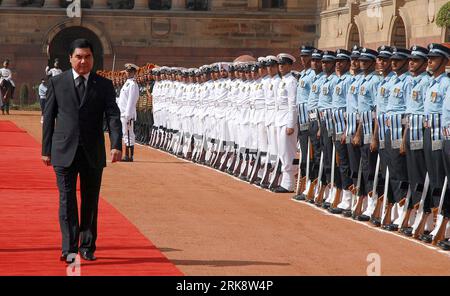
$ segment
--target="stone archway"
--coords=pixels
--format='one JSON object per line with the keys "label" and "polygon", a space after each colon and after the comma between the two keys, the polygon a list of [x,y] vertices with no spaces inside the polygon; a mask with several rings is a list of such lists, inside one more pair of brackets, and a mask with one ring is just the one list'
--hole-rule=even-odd
{"label": "stone archway", "polygon": [[392,27],[390,42],[390,45],[400,47],[406,48],[407,47],[407,43],[406,28],[403,20],[399,15],[395,20]]}
{"label": "stone archway", "polygon": [[361,45],[359,30],[357,25],[353,23],[354,24],[351,24],[347,34],[347,49],[353,49],[351,48],[355,45]]}
{"label": "stone archway", "polygon": [[103,69],[103,53],[104,53],[102,44],[96,34],[90,30],[84,27],[80,26],[70,26],[72,27],[67,27],[58,32],[53,38],[49,44],[48,50],[49,58],[49,65],[52,66],[54,59],[58,57],[62,70],[66,70],[70,68],[69,57],[69,47],[72,41],[79,38],[85,38],[89,40],[93,45],[94,51],[94,71],[99,69]]}

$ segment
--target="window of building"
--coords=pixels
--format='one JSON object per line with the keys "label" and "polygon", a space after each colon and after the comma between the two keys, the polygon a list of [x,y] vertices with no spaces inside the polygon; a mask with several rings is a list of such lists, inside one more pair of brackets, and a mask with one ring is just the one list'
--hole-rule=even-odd
{"label": "window of building", "polygon": [[391,45],[394,46],[406,48],[407,44],[406,31],[404,23],[401,17],[398,17],[395,22],[393,28],[391,40]]}
{"label": "window of building", "polygon": [[44,3],[44,0],[17,0],[16,2],[18,6],[27,7],[42,7]]}
{"label": "window of building", "polygon": [[285,8],[285,0],[262,0],[262,8]]}
{"label": "window of building", "polygon": [[187,4],[186,8],[189,10],[195,10],[204,11],[208,10],[208,0],[187,0]]}
{"label": "window of building", "polygon": [[169,10],[171,7],[171,0],[151,0],[150,3],[150,9],[153,10]]}
{"label": "window of building", "polygon": [[347,48],[351,50],[352,49],[354,45],[360,45],[359,31],[357,25],[353,23],[349,32]]}
{"label": "window of building", "polygon": [[[93,0],[81,0],[81,8],[90,8],[92,6],[93,2]],[[59,0],[60,7],[66,8],[73,2],[71,1],[63,0]]]}
{"label": "window of building", "polygon": [[134,5],[134,0],[107,0],[107,4],[109,8],[114,9],[132,9]]}

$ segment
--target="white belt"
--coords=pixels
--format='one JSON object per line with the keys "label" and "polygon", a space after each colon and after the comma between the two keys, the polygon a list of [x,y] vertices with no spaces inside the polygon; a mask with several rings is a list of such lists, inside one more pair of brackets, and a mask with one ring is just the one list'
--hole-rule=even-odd
{"label": "white belt", "polygon": [[310,120],[316,120],[317,118],[317,112],[315,111],[310,111],[312,112],[308,112],[308,117],[309,115]]}

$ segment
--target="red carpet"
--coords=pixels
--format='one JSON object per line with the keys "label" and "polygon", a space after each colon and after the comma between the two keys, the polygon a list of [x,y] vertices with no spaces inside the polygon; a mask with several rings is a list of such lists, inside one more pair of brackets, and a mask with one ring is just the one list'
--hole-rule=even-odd
{"label": "red carpet", "polygon": [[[45,167],[40,160],[41,147],[32,137],[9,121],[0,121],[0,275],[66,275],[67,266],[59,260],[60,252],[60,235],[58,219],[58,194],[54,173],[51,167]],[[105,201],[101,198],[99,208],[99,235],[97,243],[97,261],[89,262],[81,260],[81,266],[79,270],[81,275],[183,275],[170,261],[123,216]]]}

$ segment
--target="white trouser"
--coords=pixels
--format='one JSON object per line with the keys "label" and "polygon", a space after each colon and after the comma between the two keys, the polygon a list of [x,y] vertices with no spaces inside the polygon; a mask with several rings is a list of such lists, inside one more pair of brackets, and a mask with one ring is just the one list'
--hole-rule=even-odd
{"label": "white trouser", "polygon": [[280,186],[292,192],[295,184],[295,180],[296,165],[293,165],[293,161],[295,158],[297,150],[297,138],[298,128],[295,124],[294,131],[291,135],[287,135],[286,132],[287,126],[277,127],[278,139],[278,156],[282,163],[281,171],[282,175]]}
{"label": "white trouser", "polygon": [[121,117],[122,128],[123,138],[123,142],[124,142],[126,146],[134,146],[135,144],[134,122],[133,120],[127,121],[125,117]]}
{"label": "white trouser", "polygon": [[242,124],[242,122],[239,126],[239,146],[242,147],[249,148],[250,141],[249,136],[249,123]]}
{"label": "white trouser", "polygon": [[271,124],[265,128],[267,128],[268,149],[269,154],[272,155],[277,155],[278,153],[278,148],[277,131],[276,126],[275,128],[274,124]]}
{"label": "white trouser", "polygon": [[257,134],[257,148],[259,151],[266,152],[268,151],[268,138],[267,129],[263,121],[259,123],[258,122],[256,126]]}

